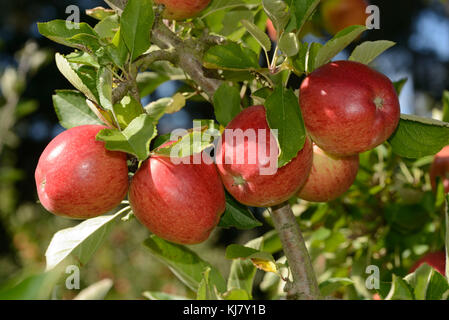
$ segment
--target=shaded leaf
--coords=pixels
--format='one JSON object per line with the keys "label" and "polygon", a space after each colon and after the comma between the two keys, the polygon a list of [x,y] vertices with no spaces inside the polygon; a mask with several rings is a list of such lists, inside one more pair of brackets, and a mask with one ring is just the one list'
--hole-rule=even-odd
{"label": "shaded leaf", "polygon": [[172,243],[159,238],[152,234],[144,243],[144,244],[156,258],[168,266],[173,273],[188,287],[192,290],[196,292],[199,288],[200,283],[203,277],[202,274],[208,268],[210,268],[209,280],[211,285],[216,286],[219,292],[226,292],[226,284],[224,279],[218,270],[202,259],[194,252],[184,246]]}
{"label": "shaded leaf", "polygon": [[241,112],[241,105],[240,92],[236,87],[228,85],[227,83],[223,83],[216,91],[214,95],[213,100],[215,115],[217,120],[221,125],[225,126],[236,116]]}
{"label": "shaded leaf", "polygon": [[92,111],[87,104],[85,96],[77,91],[71,90],[58,90],[54,96],[53,94],[53,102],[55,110],[61,125],[62,126],[67,129],[78,126],[82,125],[91,124],[103,124],[98,118]]}
{"label": "shaded leaf", "polygon": [[303,147],[306,139],[306,132],[299,105],[298,99],[292,90],[281,87],[277,87],[271,95],[266,100],[265,104],[267,121],[271,129],[278,129],[278,141],[280,150],[280,154],[278,160],[278,167],[281,167],[289,163]]}

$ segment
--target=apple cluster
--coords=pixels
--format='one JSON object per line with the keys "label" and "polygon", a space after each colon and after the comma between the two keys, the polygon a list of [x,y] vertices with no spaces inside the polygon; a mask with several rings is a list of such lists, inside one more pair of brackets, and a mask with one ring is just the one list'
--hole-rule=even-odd
{"label": "apple cluster", "polygon": [[[277,160],[279,153],[278,145],[267,123],[265,107],[260,105],[246,108],[227,125],[226,130],[262,130],[269,132],[270,138],[265,141],[265,154],[253,154],[254,163],[249,161],[250,154],[260,146],[258,139],[244,139],[237,143],[228,140],[223,132],[215,157],[222,161],[203,161],[197,164],[192,161],[173,162],[169,156],[155,154],[142,163],[129,184],[126,153],[106,150],[104,142],[96,140],[96,134],[106,127],[99,125],[83,125],[66,130],[51,141],[40,157],[35,174],[36,185],[40,201],[47,210],[57,215],[80,219],[86,219],[106,213],[120,204],[128,191],[130,205],[137,219],[156,235],[173,242],[187,244],[199,243],[207,239],[217,224],[226,207],[224,187],[237,201],[249,206],[260,207],[276,206],[295,196],[310,201],[330,201],[340,196],[352,185],[357,173],[359,162],[358,153],[369,150],[384,142],[393,132],[398,124],[400,111],[397,95],[391,81],[385,76],[360,63],[345,61],[337,61],[325,65],[308,75],[300,87],[300,104],[307,133],[304,146],[290,162],[269,175],[262,175],[260,170]],[[245,155],[243,162],[229,161],[229,155]]]}

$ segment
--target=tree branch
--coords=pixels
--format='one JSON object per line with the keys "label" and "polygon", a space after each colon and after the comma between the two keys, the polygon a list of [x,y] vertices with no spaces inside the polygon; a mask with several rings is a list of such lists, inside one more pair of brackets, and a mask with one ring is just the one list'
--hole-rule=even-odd
{"label": "tree branch", "polygon": [[[200,41],[193,39],[182,40],[163,23],[160,11],[156,13],[155,22],[151,34],[151,41],[159,47],[164,52],[169,52],[165,49],[172,49],[172,56],[164,57],[162,52],[147,55],[146,57],[142,58],[142,66],[148,66],[158,58],[168,58],[166,60],[173,61],[189,75],[191,79],[205,91],[211,101],[215,92],[223,81],[208,77],[202,65],[202,58],[205,51],[212,45],[222,43],[223,39],[213,36],[204,35]],[[289,284],[288,293],[288,297],[292,299],[320,299],[321,297],[318,285],[303,237],[292,211],[288,203],[285,203],[281,205],[273,207],[271,215],[283,246],[293,278],[293,282]],[[123,10],[126,4],[127,0],[107,0],[117,8]]]}
{"label": "tree branch", "polygon": [[204,52],[204,43],[201,43],[192,39],[183,40],[178,37],[163,23],[161,19],[156,19],[156,21],[152,31],[152,41],[162,49],[173,48],[177,58],[177,65],[185,71],[195,83],[199,85],[203,91],[205,91],[211,101],[215,92],[221,84],[221,80],[211,78],[207,77],[202,65],[202,56]]}
{"label": "tree branch", "polygon": [[287,294],[290,299],[309,300],[313,300],[320,299],[321,297],[318,285],[311,261],[299,226],[288,203],[287,202],[280,205],[272,207],[271,216],[282,243],[284,252],[287,258],[288,264],[292,274],[293,282],[287,284]]}

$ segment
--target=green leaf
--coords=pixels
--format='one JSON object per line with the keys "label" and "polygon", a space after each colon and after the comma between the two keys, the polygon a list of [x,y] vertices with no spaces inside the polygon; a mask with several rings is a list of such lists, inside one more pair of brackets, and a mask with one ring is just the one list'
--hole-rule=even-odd
{"label": "green leaf", "polygon": [[449,289],[449,284],[446,278],[429,265],[424,263],[413,273],[406,276],[404,279],[413,289],[414,295],[415,300],[441,300],[443,296]]}
{"label": "green leaf", "polygon": [[218,300],[217,293],[216,295],[215,287],[210,284],[209,280],[209,276],[211,271],[210,267],[207,267],[205,271],[203,273],[203,277],[199,285],[199,287],[197,291],[197,300]]}
{"label": "green leaf", "polygon": [[289,61],[292,66],[293,66],[294,70],[295,73],[300,76],[301,75],[307,70],[306,65],[306,60],[308,56],[309,50],[309,44],[305,42],[299,44],[299,49],[298,53],[294,56],[293,57],[289,57]]}
{"label": "green leaf", "polygon": [[319,43],[311,43],[307,51],[307,53],[304,60],[306,69],[306,73],[310,73],[312,72],[318,67],[316,63],[316,59],[319,53],[323,47],[323,45]]}
{"label": "green leaf", "polygon": [[150,300],[187,300],[187,298],[182,296],[173,295],[162,292],[146,291],[142,293],[144,297]]}
{"label": "green leaf", "polygon": [[99,68],[100,66],[95,56],[92,55],[86,52],[80,51],[75,51],[65,56],[68,62],[73,63],[90,66],[95,68]]}
{"label": "green leaf", "polygon": [[298,39],[295,33],[283,33],[279,40],[278,44],[281,51],[287,55],[288,57],[295,56],[299,51],[300,44]]}
{"label": "green leaf", "polygon": [[61,125],[62,126],[67,129],[81,125],[94,124],[103,124],[87,105],[85,95],[73,90],[58,90],[54,96],[53,94],[53,102],[56,113]]}
{"label": "green leaf", "polygon": [[[260,43],[251,35],[251,34],[248,33],[244,34],[241,40],[244,45],[249,48],[257,54],[260,55],[261,47]],[[254,16],[254,17],[253,21],[256,27],[260,30],[265,30],[266,26],[267,17],[264,11],[262,10],[258,10],[258,11]],[[270,48],[271,46],[271,40],[270,42]]]}
{"label": "green leaf", "polygon": [[113,76],[111,72],[108,68],[104,67],[100,67],[98,71],[97,80],[96,85],[99,98],[99,102],[101,106],[105,109],[110,110],[112,109],[112,90]]}
{"label": "green leaf", "polygon": [[244,246],[236,244],[232,244],[226,247],[226,258],[229,259],[256,259],[269,261],[274,263],[275,261],[272,255],[269,253],[249,247]]}
{"label": "green leaf", "polygon": [[105,142],[105,145],[108,150],[121,151],[134,155],[141,161],[147,159],[150,154],[149,148],[151,140],[155,137],[157,133],[153,118],[145,114],[143,114],[136,118],[122,131],[115,129],[103,129],[97,134],[96,139]]}
{"label": "green leaf", "polygon": [[373,61],[377,57],[389,48],[393,47],[396,43],[391,41],[383,40],[379,40],[377,41],[367,41],[357,46],[352,53],[348,60],[352,61],[359,62],[367,65]]}
{"label": "green leaf", "polygon": [[30,276],[13,285],[7,285],[1,288],[0,289],[0,300],[45,300],[50,298],[52,292],[60,277],[62,273],[62,269],[58,268],[43,273]]}
{"label": "green leaf", "polygon": [[250,298],[248,294],[245,290],[241,289],[232,289],[223,294],[223,298],[226,300],[249,300]]}
{"label": "green leaf", "polygon": [[81,71],[95,71],[95,69],[89,69],[89,67],[84,67],[83,69],[74,67],[74,64],[69,63],[65,57],[58,53],[56,53],[55,58],[56,64],[59,70],[67,79],[73,86],[87,96],[91,100],[98,103],[96,87],[96,77],[92,78],[93,74],[88,74],[90,73]]}
{"label": "green leaf", "polygon": [[394,87],[396,92],[398,96],[400,95],[403,88],[407,82],[408,80],[408,78],[404,78],[397,81],[393,82]]}
{"label": "green leaf", "polygon": [[39,32],[44,36],[55,42],[71,47],[83,50],[88,49],[95,52],[100,46],[98,39],[98,36],[92,27],[85,23],[76,23],[64,20],[54,20],[49,22],[37,24]]}
{"label": "green leaf", "polygon": [[150,31],[154,22],[153,3],[151,0],[129,0],[121,16],[120,23],[122,36],[125,43],[132,55],[131,60],[133,61],[150,48]]}
{"label": "green leaf", "polygon": [[86,11],[86,15],[98,20],[102,20],[106,18],[115,14],[115,11],[112,9],[107,9],[103,7],[95,7],[97,8],[87,9]]}
{"label": "green leaf", "polygon": [[271,49],[271,42],[267,34],[256,26],[255,24],[249,21],[244,19],[245,20],[241,20],[242,25],[246,28],[246,29],[257,41],[265,51],[269,52]]}
{"label": "green leaf", "polygon": [[49,245],[45,254],[46,258],[46,266],[47,270],[53,269],[67,259],[72,258],[81,265],[85,265],[104,241],[123,212],[129,210],[129,206],[114,214],[96,217],[84,221],[74,227],[61,230],[54,235]]}
{"label": "green leaf", "polygon": [[412,290],[406,281],[395,275],[393,275],[393,279],[392,284],[390,291],[385,299],[386,300],[414,300],[414,296],[413,295]]}
{"label": "green leaf", "polygon": [[73,300],[104,300],[105,297],[113,286],[113,281],[110,279],[106,278],[99,281],[89,286],[81,291],[75,296]]}
{"label": "green leaf", "polygon": [[132,96],[128,95],[123,97],[121,101],[113,106],[113,110],[119,124],[122,129],[126,128],[134,119],[141,115],[144,111],[142,106],[140,102],[135,100]]}
{"label": "green leaf", "polygon": [[165,147],[158,148],[154,151],[156,154],[179,158],[188,157],[200,153],[207,148],[213,146],[214,139],[220,136],[220,133],[213,120],[194,120],[194,127],[188,132],[180,137],[171,137],[171,140],[179,139],[175,142]]}
{"label": "green leaf", "polygon": [[320,292],[322,296],[328,296],[330,295],[337,290],[341,288],[346,286],[353,285],[354,281],[352,279],[346,278],[331,278],[319,284],[319,286]]}
{"label": "green leaf", "polygon": [[279,35],[284,29],[289,21],[290,17],[286,3],[282,0],[262,0],[262,4],[267,15],[273,23]]}
{"label": "green leaf", "polygon": [[442,121],[447,122],[449,122],[449,91],[445,90],[443,93],[443,114]]}
{"label": "green leaf", "polygon": [[94,28],[94,29],[101,39],[106,39],[104,40],[110,41],[114,38],[116,33],[120,27],[120,23],[119,20],[118,15],[111,15],[101,20]]}
{"label": "green leaf", "polygon": [[281,87],[277,87],[271,95],[266,100],[265,104],[267,121],[271,129],[278,129],[278,140],[280,152],[278,160],[278,167],[281,167],[289,163],[303,147],[306,139],[306,132],[299,105],[298,99],[292,90]]}
{"label": "green leaf", "polygon": [[242,70],[256,70],[261,69],[258,62],[259,60],[257,54],[251,50],[243,47],[235,43],[226,43],[228,44],[214,46],[207,51],[204,57],[204,63],[205,67],[215,69]]}
{"label": "green leaf", "polygon": [[176,93],[173,97],[168,97],[159,99],[150,103],[144,107],[145,111],[155,120],[160,119],[164,114],[169,113],[174,113],[180,110],[185,106],[186,102],[186,98],[180,93]]}
{"label": "green leaf", "polygon": [[[237,259],[232,262],[228,282],[228,290],[237,289],[241,289],[248,293],[250,300],[252,297],[252,289],[254,277],[257,269],[252,262],[247,260]],[[245,244],[245,246],[258,250],[262,250],[269,253],[274,253],[283,249],[279,238],[276,232],[273,230],[260,237],[252,240]]]}
{"label": "green leaf", "polygon": [[291,4],[296,20],[296,24],[297,34],[299,34],[307,20],[308,20],[320,2],[320,0],[304,0],[300,1],[290,0]]}
{"label": "green leaf", "polygon": [[129,54],[129,52],[124,40],[121,34],[122,34],[119,27],[119,29],[112,40],[112,44],[105,47],[108,54],[117,66],[122,67],[123,67],[128,58]]}
{"label": "green leaf", "polygon": [[[237,259],[232,262],[229,276],[227,282],[228,290],[237,289],[241,289],[247,292],[248,296],[252,299],[252,290],[254,277],[257,270],[253,263],[249,260],[245,260]],[[245,244],[245,246],[250,247],[257,250],[263,250],[263,238],[259,237]]]}
{"label": "green leaf", "polygon": [[262,223],[256,219],[246,206],[243,205],[236,201],[233,197],[226,193],[226,209],[224,213],[221,217],[218,226],[223,228],[227,228],[234,227],[238,229],[245,230],[252,229],[256,227],[262,226]]}
{"label": "green leaf", "polygon": [[339,32],[320,49],[315,59],[315,63],[314,67],[315,69],[327,63],[335,56],[352,42],[359,37],[361,33],[367,29],[365,26],[360,26],[356,25],[354,26],[350,26]]}
{"label": "green leaf", "polygon": [[240,92],[236,87],[228,85],[227,83],[223,83],[217,90],[214,95],[213,100],[215,115],[217,120],[221,125],[225,126],[236,116],[241,112],[241,105]]}
{"label": "green leaf", "polygon": [[449,123],[439,121],[412,115],[401,115],[401,118],[398,127],[392,137],[388,140],[393,148],[393,152],[402,157],[409,158],[420,158],[429,155],[433,155],[440,151],[445,146],[449,144]]}
{"label": "green leaf", "polygon": [[173,273],[188,287],[195,292],[198,290],[203,277],[202,276],[203,272],[208,268],[210,268],[209,280],[211,285],[215,286],[219,292],[226,292],[226,282],[218,270],[202,259],[194,252],[184,246],[172,243],[159,238],[152,234],[144,243],[144,244],[156,258],[168,266]]}

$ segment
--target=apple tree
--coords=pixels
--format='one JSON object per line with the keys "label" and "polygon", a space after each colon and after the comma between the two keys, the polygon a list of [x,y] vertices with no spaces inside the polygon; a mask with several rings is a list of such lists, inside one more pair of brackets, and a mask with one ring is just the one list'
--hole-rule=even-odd
{"label": "apple tree", "polygon": [[[449,245],[447,201],[444,191],[444,174],[431,186],[427,169],[436,153],[449,143],[449,123],[400,113],[398,97],[405,80],[394,82],[368,66],[377,56],[396,44],[390,41],[360,42],[368,27],[356,24],[337,30],[325,44],[303,42],[303,36],[315,20],[320,0],[199,0],[187,7],[182,0],[104,0],[110,8],[97,7],[85,12],[99,22],[94,26],[62,20],[39,23],[39,33],[74,50],[67,54],[55,53],[56,66],[75,88],[56,91],[53,97],[54,107],[62,126],[67,129],[44,152],[36,172],[36,183],[42,205],[51,212],[68,217],[86,219],[75,227],[56,232],[47,250],[47,272],[40,276],[50,287],[59,278],[62,266],[70,264],[86,265],[117,223],[125,223],[134,216],[152,233],[144,244],[151,254],[169,267],[178,278],[201,299],[252,299],[254,278],[258,268],[265,273],[259,288],[270,298],[309,299],[337,298],[372,299],[373,295],[383,299],[449,299],[448,265],[443,273],[425,263],[409,273],[413,260],[427,251],[441,250]],[[225,251],[231,265],[228,279],[187,245],[205,241],[214,227],[247,230],[262,226],[248,207],[266,207],[263,218],[274,230],[244,244],[230,244]],[[230,152],[225,130],[244,130],[249,128],[269,131],[266,153],[254,155],[255,163],[224,163]],[[179,111],[189,99],[206,100],[214,111],[215,119],[197,119],[191,129],[175,136],[158,134],[157,125],[162,115]],[[142,105],[142,99],[168,80],[181,80],[185,84],[175,95]],[[234,156],[251,152],[251,140],[247,137],[232,150]],[[359,42],[346,61],[333,61],[334,57],[354,42]],[[258,171],[274,158],[274,174],[264,176]],[[176,298],[160,292],[144,293],[150,299]],[[449,96],[445,94],[443,120],[449,120]],[[266,33],[267,20],[271,27],[271,40]],[[114,213],[104,214],[117,205]]]}

